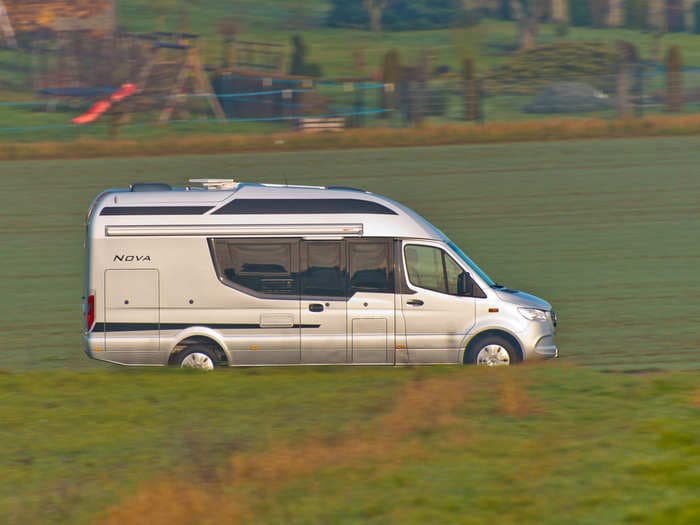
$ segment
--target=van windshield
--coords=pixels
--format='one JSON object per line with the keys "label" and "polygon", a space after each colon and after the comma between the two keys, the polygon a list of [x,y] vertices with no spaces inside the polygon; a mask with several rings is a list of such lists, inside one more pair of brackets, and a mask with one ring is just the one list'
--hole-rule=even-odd
{"label": "van windshield", "polygon": [[461,259],[464,262],[476,273],[477,273],[482,280],[490,287],[495,286],[495,282],[468,257],[452,240],[448,241],[448,245]]}

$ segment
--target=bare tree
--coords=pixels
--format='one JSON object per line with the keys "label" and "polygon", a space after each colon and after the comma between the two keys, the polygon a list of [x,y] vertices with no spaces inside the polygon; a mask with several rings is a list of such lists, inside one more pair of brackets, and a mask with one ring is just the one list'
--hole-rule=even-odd
{"label": "bare tree", "polygon": [[684,22],[686,31],[693,31],[695,22],[694,17],[694,8],[695,0],[683,0]]}
{"label": "bare tree", "polygon": [[609,7],[607,21],[607,27],[619,27],[623,26],[625,22],[625,17],[624,8],[625,0],[609,0]]}
{"label": "bare tree", "polygon": [[551,0],[551,18],[554,23],[563,24],[569,24],[569,4],[568,0]]}
{"label": "bare tree", "polygon": [[666,0],[649,0],[648,5],[648,18],[650,27],[657,31],[663,32],[667,31],[666,8]]}
{"label": "bare tree", "polygon": [[10,22],[9,16],[5,7],[4,2],[0,0],[0,33],[7,46],[11,48],[16,48],[17,44],[14,31]]}
{"label": "bare tree", "polygon": [[368,13],[370,18],[370,25],[373,32],[381,32],[382,28],[381,21],[382,15],[389,3],[389,0],[364,0],[364,6]]}
{"label": "bare tree", "polygon": [[535,46],[535,41],[539,26],[539,22],[543,12],[544,4],[544,0],[510,0],[512,17],[518,22],[518,45],[519,49],[524,50],[529,49]]}

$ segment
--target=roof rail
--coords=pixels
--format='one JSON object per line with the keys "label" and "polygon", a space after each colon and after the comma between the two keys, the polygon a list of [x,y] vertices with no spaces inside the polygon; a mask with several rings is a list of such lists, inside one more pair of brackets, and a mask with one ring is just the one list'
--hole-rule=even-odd
{"label": "roof rail", "polygon": [[189,179],[189,184],[197,184],[202,186],[208,190],[227,190],[236,189],[238,186],[240,184],[233,179]]}
{"label": "roof rail", "polygon": [[362,189],[353,187],[345,186],[327,186],[326,189],[331,190],[353,191],[356,192],[368,193],[367,190]]}

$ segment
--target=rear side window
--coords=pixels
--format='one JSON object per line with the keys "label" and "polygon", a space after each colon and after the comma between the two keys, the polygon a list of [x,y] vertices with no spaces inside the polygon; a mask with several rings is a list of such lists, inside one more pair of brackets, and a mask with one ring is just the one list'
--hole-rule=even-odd
{"label": "rear side window", "polygon": [[258,293],[269,295],[297,295],[297,285],[296,270],[294,266],[296,243],[282,240],[277,242],[269,241],[257,242],[221,239],[211,241],[217,271],[221,280],[227,283],[236,285]]}
{"label": "rear side window", "polygon": [[393,260],[393,243],[389,240],[362,240],[360,241],[348,241],[348,262],[351,292],[363,292],[394,293]]}

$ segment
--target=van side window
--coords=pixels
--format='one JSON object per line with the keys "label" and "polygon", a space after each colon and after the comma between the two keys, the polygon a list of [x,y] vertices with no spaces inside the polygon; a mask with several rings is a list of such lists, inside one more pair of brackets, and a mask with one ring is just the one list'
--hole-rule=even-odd
{"label": "van side window", "polygon": [[416,245],[406,245],[405,253],[406,268],[409,280],[415,286],[447,294],[457,295],[458,278],[462,271],[461,267],[447,254],[442,250],[436,247]]}
{"label": "van side window", "polygon": [[276,295],[297,295],[296,277],[292,265],[294,244],[286,241],[262,243],[238,240],[217,239],[212,242],[216,259],[216,265],[221,279],[263,294]]}
{"label": "van side window", "polygon": [[366,292],[389,293],[394,293],[393,258],[393,243],[389,240],[359,240],[357,241],[348,241],[348,259],[351,293],[358,291]]}
{"label": "van side window", "polygon": [[304,268],[301,278],[301,292],[303,296],[346,297],[346,275],[344,269],[343,252],[344,244],[340,241],[311,241],[302,243],[302,268]]}

